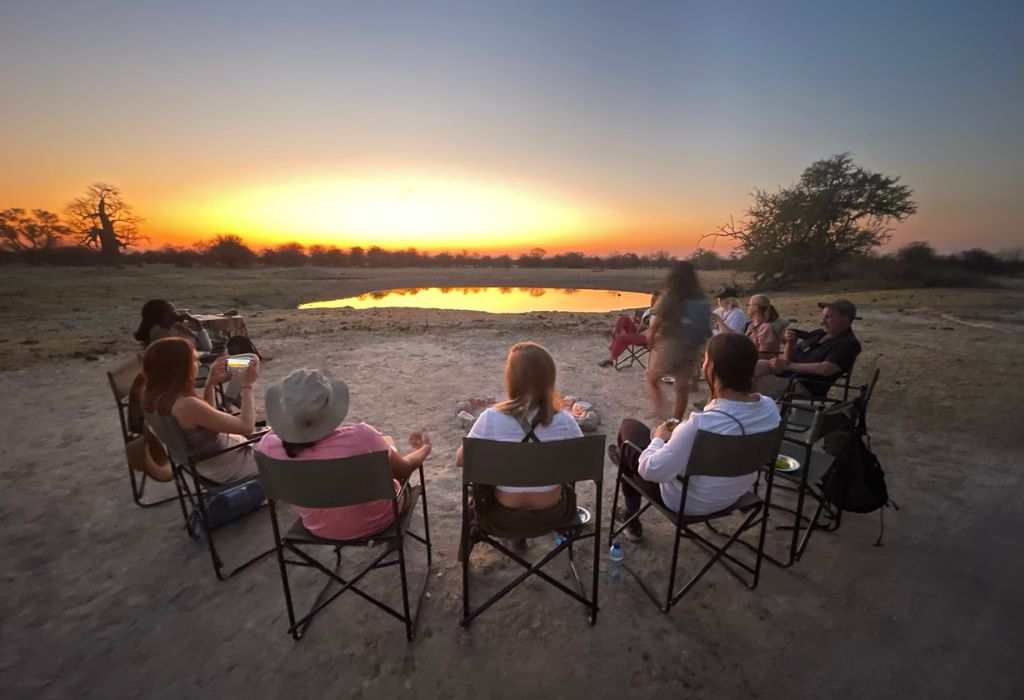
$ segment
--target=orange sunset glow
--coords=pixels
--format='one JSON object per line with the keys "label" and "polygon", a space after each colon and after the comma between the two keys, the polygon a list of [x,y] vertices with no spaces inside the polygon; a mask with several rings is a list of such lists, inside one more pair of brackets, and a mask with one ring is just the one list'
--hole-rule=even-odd
{"label": "orange sunset glow", "polygon": [[377,245],[387,249],[415,248],[426,251],[464,248],[477,251],[520,250],[536,246],[559,250],[605,247],[595,231],[613,231],[625,225],[622,217],[593,202],[565,200],[554,194],[504,186],[494,183],[431,177],[405,177],[381,175],[362,177],[340,175],[335,177],[221,187],[180,201],[169,199],[154,206],[148,222],[156,240],[186,243],[216,232],[234,232],[251,243],[271,245],[295,240],[307,245]]}
{"label": "orange sunset glow", "polygon": [[[255,249],[282,243],[517,254],[538,246],[549,252],[692,254],[700,236],[745,213],[755,189],[771,190],[792,184],[811,162],[847,151],[866,169],[898,177],[914,191],[919,213],[894,227],[891,248],[924,239],[941,251],[1018,246],[1019,115],[1024,104],[1015,61],[999,53],[1018,37],[992,40],[1019,23],[983,13],[987,31],[961,32],[963,17],[935,15],[922,32],[920,12],[889,13],[890,42],[877,43],[878,17],[868,12],[857,20],[832,8],[793,19],[754,5],[744,9],[678,2],[590,11],[525,3],[472,3],[472,12],[427,3],[398,12],[371,4],[325,3],[300,11],[227,2],[178,8],[114,3],[109,13],[92,11],[89,5],[29,3],[0,10],[0,58],[3,64],[4,125],[0,130],[0,207],[60,212],[95,181],[118,187],[143,222],[141,247],[184,246],[234,233]],[[820,33],[816,22],[838,29],[835,36]]]}

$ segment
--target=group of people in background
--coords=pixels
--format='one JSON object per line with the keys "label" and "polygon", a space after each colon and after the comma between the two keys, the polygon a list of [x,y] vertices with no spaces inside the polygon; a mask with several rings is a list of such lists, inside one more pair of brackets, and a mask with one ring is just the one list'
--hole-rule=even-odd
{"label": "group of people in background", "polygon": [[[659,415],[672,417],[652,429],[633,418],[623,421],[613,459],[652,485],[652,493],[672,510],[702,515],[728,507],[750,486],[748,477],[693,477],[686,504],[681,503],[678,477],[684,473],[698,430],[730,435],[749,434],[774,429],[781,417],[769,390],[756,393],[761,384],[788,382],[791,375],[829,378],[849,369],[861,347],[850,329],[857,308],[847,300],[823,303],[822,329],[809,333],[781,329],[777,312],[764,294],[751,296],[744,314],[733,288],[720,290],[714,312],[703,294],[693,267],[684,262],[676,264],[645,314],[618,319],[605,366],[610,366],[626,346],[644,344],[652,350],[644,385]],[[260,359],[254,355],[246,368],[230,371],[226,355],[212,358],[202,395],[197,394],[196,381],[203,357],[212,347],[201,326],[166,301],[147,302],[136,338],[145,345],[141,402],[144,413],[174,416],[194,453],[214,452],[242,443],[257,430],[253,388],[260,375]],[[409,435],[409,450],[401,452],[393,440],[366,423],[344,425],[351,396],[347,384],[319,370],[299,369],[267,389],[265,412],[270,428],[256,448],[277,459],[331,459],[387,451],[396,490],[432,453],[431,437],[421,430]],[[469,431],[469,437],[506,441],[571,439],[583,435],[574,418],[560,405],[555,362],[547,350],[535,342],[513,344],[505,363],[504,381],[507,399],[482,413]],[[550,531],[576,514],[574,493],[561,484],[526,488],[496,486],[492,492],[474,495],[478,519],[497,529],[529,533]],[[334,540],[368,536],[390,525],[393,514],[386,501],[337,508],[300,510],[303,523],[313,534]],[[200,474],[215,482],[229,482],[257,474],[255,456],[250,446],[200,462]],[[215,387],[234,375],[241,392],[237,416],[218,409]],[[699,364],[709,390],[709,403],[686,418],[690,387]],[[621,445],[627,440],[644,449],[635,461],[624,461]],[[639,495],[627,488],[625,520],[639,507]],[[638,519],[624,531],[634,540],[643,536]],[[663,394],[664,377],[674,378],[671,402]],[[454,460],[461,466],[461,447]]]}

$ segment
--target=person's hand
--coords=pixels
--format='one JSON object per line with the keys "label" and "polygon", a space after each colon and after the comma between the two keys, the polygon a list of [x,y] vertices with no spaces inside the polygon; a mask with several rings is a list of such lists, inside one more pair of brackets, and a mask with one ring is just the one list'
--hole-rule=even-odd
{"label": "person's hand", "polygon": [[409,437],[409,445],[415,450],[425,449],[425,455],[423,456],[429,455],[432,449],[432,444],[429,436],[423,429],[412,433]]}
{"label": "person's hand", "polygon": [[769,359],[769,363],[773,371],[777,373],[784,371],[789,367],[789,360],[783,356],[777,356]]}
{"label": "person's hand", "polygon": [[252,356],[250,365],[241,373],[240,381],[242,387],[252,387],[256,381],[259,375],[260,365],[259,358],[255,356]]}
{"label": "person's hand", "polygon": [[793,342],[797,340],[797,331],[791,328],[787,328],[784,333],[784,339],[787,344]]}
{"label": "person's hand", "polygon": [[217,384],[221,383],[227,379],[229,375],[229,371],[227,365],[227,355],[221,355],[214,361],[210,367],[209,375],[207,381]]}
{"label": "person's hand", "polygon": [[671,436],[672,429],[667,421],[661,424],[655,429],[654,436],[655,438],[659,438],[667,442]]}

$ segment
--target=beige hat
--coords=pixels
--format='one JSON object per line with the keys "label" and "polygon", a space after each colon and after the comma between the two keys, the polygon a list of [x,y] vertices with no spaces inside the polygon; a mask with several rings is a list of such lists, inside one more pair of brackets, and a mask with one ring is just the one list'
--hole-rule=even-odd
{"label": "beige hat", "polygon": [[282,441],[293,443],[308,443],[315,442],[325,437],[343,421],[349,406],[349,389],[343,381],[330,378],[318,370],[301,369],[293,372],[280,382],[268,388],[266,395],[266,416],[272,429]]}

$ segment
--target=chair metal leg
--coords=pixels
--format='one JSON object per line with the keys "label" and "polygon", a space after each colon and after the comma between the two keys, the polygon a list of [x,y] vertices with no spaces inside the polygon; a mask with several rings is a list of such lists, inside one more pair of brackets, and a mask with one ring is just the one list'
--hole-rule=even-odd
{"label": "chair metal leg", "polygon": [[428,569],[432,564],[432,548],[429,529],[427,501],[425,482],[422,464],[419,469],[420,473],[420,483],[421,491],[420,495],[422,502],[422,510],[424,533],[424,537],[427,550],[427,563]]}
{"label": "chair metal leg", "polygon": [[598,595],[599,591],[599,573],[601,549],[600,534],[600,525],[602,514],[602,484],[598,482],[596,490],[595,520],[593,550],[592,593],[591,599],[593,606],[588,617],[588,621],[592,625],[596,624],[597,616],[599,609]]}
{"label": "chair metal leg", "polygon": [[[681,527],[677,520],[675,536],[674,540],[673,555],[671,565],[665,605],[662,607],[662,611],[667,613],[672,605],[673,592],[677,565],[680,541],[682,537]],[[682,511],[682,505],[679,510]]]}

